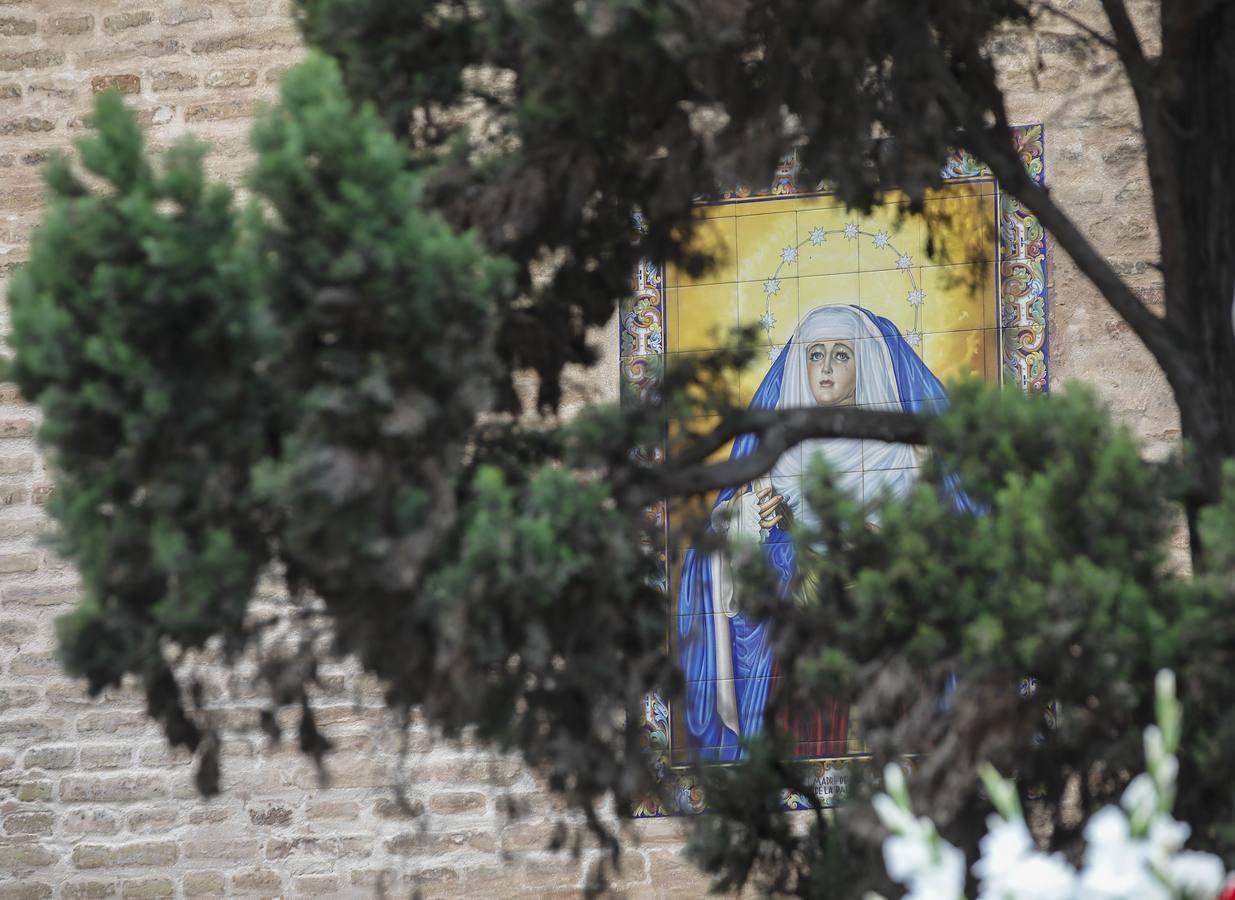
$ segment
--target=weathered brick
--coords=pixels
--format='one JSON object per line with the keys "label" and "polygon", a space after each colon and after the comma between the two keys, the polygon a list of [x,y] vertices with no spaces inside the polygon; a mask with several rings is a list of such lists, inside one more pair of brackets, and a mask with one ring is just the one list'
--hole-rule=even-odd
{"label": "weathered brick", "polygon": [[19,883],[0,884],[0,900],[42,900],[52,895],[52,886],[45,882],[38,882],[23,878]]}
{"label": "weathered brick", "polygon": [[298,33],[288,28],[270,31],[240,31],[216,35],[194,41],[191,46],[191,50],[194,54],[205,55],[234,50],[265,51],[280,49],[295,49],[301,46]]}
{"label": "weathered brick", "polygon": [[186,897],[211,896],[223,896],[225,883],[223,873],[214,871],[186,872],[182,881],[182,891]]}
{"label": "weathered brick", "polygon": [[76,760],[77,750],[74,746],[51,746],[32,748],[26,751],[22,759],[24,767],[32,769],[62,769],[71,767]]}
{"label": "weathered brick", "polygon": [[0,574],[27,573],[37,571],[41,560],[41,554],[37,552],[23,552],[25,553],[5,554],[0,555]]}
{"label": "weathered brick", "polygon": [[140,774],[125,774],[101,776],[67,776],[60,782],[60,800],[67,802],[126,802],[168,798],[171,792],[164,776]]}
{"label": "weathered brick", "polygon": [[310,801],[306,807],[306,817],[310,820],[354,820],[360,818],[360,803],[350,800],[336,800],[324,799]]}
{"label": "weathered brick", "polygon": [[[41,693],[37,688],[24,686],[6,686],[0,688],[0,712],[15,709],[27,709],[40,699]],[[5,627],[1,623],[0,627]]]}
{"label": "weathered brick", "polygon": [[0,121],[0,136],[10,136],[46,132],[54,130],[55,123],[47,119],[35,116],[23,116],[17,118]]}
{"label": "weathered brick", "polygon": [[297,875],[293,880],[293,888],[296,893],[302,895],[331,895],[336,894],[339,888],[338,877],[332,874]]}
{"label": "weathered brick", "polygon": [[130,43],[126,42],[113,46],[94,48],[82,51],[78,54],[80,63],[89,65],[145,58],[154,58],[177,54],[184,48],[181,42],[170,38],[157,39]]}
{"label": "weathered brick", "polygon": [[194,804],[189,811],[188,820],[190,825],[215,824],[221,824],[226,823],[233,818],[232,814],[234,810],[232,805],[217,804]]}
{"label": "weathered brick", "polygon": [[114,89],[126,94],[140,94],[141,86],[140,76],[134,73],[120,74],[94,76],[91,80],[92,93],[98,94],[110,89]]}
{"label": "weathered brick", "polygon": [[7,476],[25,474],[34,470],[34,454],[26,453],[24,454],[0,456],[0,476]]}
{"label": "weathered brick", "polygon": [[3,831],[8,834],[48,834],[53,830],[56,820],[55,814],[47,811],[34,811],[13,813],[4,817],[3,822]]}
{"label": "weathered brick", "polygon": [[196,104],[186,107],[184,116],[185,121],[191,123],[240,118],[246,118],[252,115],[255,108],[255,102],[249,98],[241,99],[237,98],[225,100]]}
{"label": "weathered brick", "polygon": [[275,897],[281,893],[282,882],[278,872],[268,869],[262,869],[254,868],[231,875],[230,890],[232,894],[258,895],[268,897]]}
{"label": "weathered brick", "polygon": [[34,843],[18,843],[5,839],[0,842],[0,871],[8,870],[11,874],[52,865],[56,860],[56,855],[50,848]]}
{"label": "weathered brick", "polygon": [[112,712],[84,713],[78,716],[76,724],[77,732],[83,735],[97,736],[102,734],[122,736],[134,736],[143,734],[152,728],[152,723],[142,711]]}
{"label": "weathered brick", "polygon": [[92,834],[109,835],[119,832],[121,824],[117,816],[104,810],[96,809],[73,809],[65,814],[62,827],[65,832],[71,834]]}
{"label": "weathered brick", "polygon": [[239,18],[249,18],[267,15],[271,9],[271,0],[233,0],[228,4],[233,16]]}
{"label": "weathered brick", "polygon": [[0,506],[5,507],[12,507],[25,504],[28,498],[28,492],[23,485],[14,483],[4,483],[0,485]]}
{"label": "weathered brick", "polygon": [[151,74],[151,85],[154,91],[158,92],[173,91],[183,91],[195,88],[199,83],[199,79],[195,74],[175,71],[159,71]]}
{"label": "weathered brick", "polygon": [[351,884],[355,886],[372,887],[381,887],[383,895],[398,876],[397,870],[390,868],[382,868],[380,869],[352,869],[349,878]]}
{"label": "weathered brick", "polygon": [[134,833],[158,833],[166,831],[174,826],[178,817],[178,808],[173,805],[160,806],[154,805],[145,805],[127,816],[127,824],[130,831]]}
{"label": "weathered brick", "polygon": [[38,802],[50,800],[52,796],[52,781],[43,779],[32,779],[23,781],[17,785],[15,792],[16,799],[22,802]]}
{"label": "weathered brick", "polygon": [[496,835],[488,831],[465,830],[447,832],[412,831],[390,838],[383,843],[388,852],[399,855],[418,856],[431,855],[462,849],[485,851],[493,851],[497,849]]}
{"label": "weathered brick", "polygon": [[84,34],[93,30],[94,24],[94,16],[87,14],[77,15],[59,15],[53,16],[47,20],[46,31],[52,35],[70,36]]}
{"label": "weathered brick", "polygon": [[183,766],[192,760],[192,754],[183,747],[173,748],[164,740],[142,746],[139,752],[139,760],[143,766]]}
{"label": "weathered brick", "polygon": [[154,22],[154,14],[147,10],[120,13],[107,16],[103,19],[103,30],[110,34],[116,34],[126,30],[137,28]]}
{"label": "weathered brick", "polygon": [[256,826],[281,826],[290,823],[294,812],[287,806],[273,805],[258,809],[248,809],[249,820]]}
{"label": "weathered brick", "polygon": [[161,877],[131,879],[123,881],[121,887],[121,895],[124,900],[162,900],[175,897],[176,893],[175,882],[169,878]]}
{"label": "weathered brick", "polygon": [[373,813],[383,819],[411,819],[424,813],[424,805],[418,800],[412,799],[402,802],[390,797],[382,797],[373,802]]}
{"label": "weathered brick", "polygon": [[145,841],[139,842],[113,845],[80,843],[72,849],[72,860],[75,866],[81,869],[151,866],[169,866],[176,862],[179,852],[175,841]]}
{"label": "weathered brick", "polygon": [[0,71],[19,71],[23,69],[40,69],[61,65],[66,61],[64,52],[42,49],[24,51],[0,53]]}
{"label": "weathered brick", "polygon": [[36,34],[37,29],[37,21],[29,19],[5,16],[0,18],[0,36],[24,36]]}
{"label": "weathered brick", "polygon": [[133,755],[132,747],[128,745],[86,745],[81,748],[80,765],[86,769],[104,769],[125,767],[131,764]]}
{"label": "weathered brick", "polygon": [[[53,676],[62,672],[62,665],[56,653],[50,652],[40,654],[32,653],[20,654],[14,657],[10,664],[10,672],[15,675],[26,676]],[[10,633],[20,626],[10,623],[6,630]]]}
{"label": "weathered brick", "polygon": [[0,744],[13,748],[26,747],[63,737],[65,732],[65,720],[57,717],[42,717],[37,719],[33,718],[0,720]]}
{"label": "weathered brick", "polygon": [[224,896],[224,875],[220,872],[186,872],[180,886],[186,896]]}
{"label": "weathered brick", "polygon": [[195,833],[193,838],[186,842],[184,846],[185,858],[193,860],[220,860],[243,862],[257,859],[260,843],[254,839],[230,837],[222,835],[205,835]]}
{"label": "weathered brick", "polygon": [[119,888],[119,882],[94,879],[78,880],[65,883],[61,888],[61,897],[73,900],[100,900],[118,896]]}
{"label": "weathered brick", "polygon": [[[2,595],[5,604],[36,606],[59,606],[77,603],[81,595],[80,588],[61,584],[38,585],[6,588]],[[41,516],[29,518],[31,523],[46,525],[46,519]]]}
{"label": "weathered brick", "polygon": [[285,860],[293,856],[302,857],[319,857],[330,858],[338,853],[338,840],[330,837],[299,836],[271,838],[265,842],[265,858],[270,861]]}
{"label": "weathered brick", "polygon": [[160,23],[167,26],[175,26],[212,19],[212,13],[209,7],[201,5],[183,5],[164,8],[160,12]]}
{"label": "weathered brick", "polygon": [[257,70],[246,68],[235,68],[233,69],[223,69],[211,71],[206,78],[206,87],[221,89],[228,89],[250,87],[256,84],[257,78]]}
{"label": "weathered brick", "polygon": [[485,812],[487,805],[486,796],[477,792],[442,792],[431,796],[429,804],[429,810],[434,813],[446,815],[479,815]]}

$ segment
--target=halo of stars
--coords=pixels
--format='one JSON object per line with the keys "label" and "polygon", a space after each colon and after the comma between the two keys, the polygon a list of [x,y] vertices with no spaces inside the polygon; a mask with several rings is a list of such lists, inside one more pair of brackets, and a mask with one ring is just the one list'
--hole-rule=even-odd
{"label": "halo of stars", "polygon": [[768,336],[769,347],[768,360],[775,360],[780,351],[772,342],[772,332],[778,322],[771,310],[771,299],[782,291],[780,276],[784,266],[797,263],[800,259],[803,248],[824,246],[829,235],[841,235],[844,240],[857,242],[861,237],[869,238],[877,249],[892,252],[896,257],[896,268],[908,277],[910,285],[906,300],[913,312],[913,327],[905,333],[905,340],[912,347],[920,352],[923,336],[920,326],[921,311],[926,299],[926,293],[918,283],[913,270],[913,259],[911,255],[902,253],[892,244],[889,232],[884,230],[873,233],[862,230],[856,221],[846,222],[843,228],[829,230],[819,226],[811,228],[806,239],[794,245],[786,246],[781,250],[779,263],[775,272],[763,282],[765,297],[765,310],[758,322]]}

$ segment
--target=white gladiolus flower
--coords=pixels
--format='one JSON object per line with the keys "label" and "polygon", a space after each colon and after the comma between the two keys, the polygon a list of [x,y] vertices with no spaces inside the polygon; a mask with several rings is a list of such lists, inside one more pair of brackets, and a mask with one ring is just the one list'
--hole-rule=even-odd
{"label": "white gladiolus flower", "polygon": [[[1130,780],[1119,805],[1106,807],[1091,817],[1083,833],[1087,844],[1080,873],[1059,853],[1048,855],[1037,850],[1027,827],[1015,785],[986,765],[981,777],[997,814],[987,818],[988,833],[979,842],[981,857],[971,868],[980,885],[978,900],[1216,900],[1229,878],[1219,857],[1183,849],[1191,828],[1170,816],[1178,773],[1177,757],[1182,713],[1175,695],[1174,675],[1165,671],[1156,680],[1158,717],[1162,727],[1149,726],[1143,735],[1148,771]],[[914,817],[902,771],[891,765],[885,772],[886,793],[874,797],[875,810],[893,835],[885,840],[883,850],[888,874],[907,888],[906,900],[962,900],[965,861],[961,851],[940,839],[929,819]]]}
{"label": "white gladiolus flower", "polygon": [[1166,750],[1162,730],[1157,725],[1149,725],[1145,730],[1143,738],[1144,750],[1148,766],[1151,770],[1157,766],[1166,755]]}
{"label": "white gladiolus flower", "polygon": [[919,874],[931,868],[933,862],[931,849],[928,842],[917,837],[907,837],[893,834],[885,840],[882,848],[886,870],[892,879],[903,884],[907,884],[915,880]]}
{"label": "white gladiolus flower", "polygon": [[1107,807],[1094,815],[1086,825],[1084,836],[1088,844],[1087,854],[1109,847],[1121,847],[1130,841],[1130,832],[1126,816],[1116,807]]}
{"label": "white gladiolus flower", "polygon": [[1190,833],[1190,826],[1185,823],[1178,822],[1168,815],[1159,814],[1151,821],[1147,838],[1151,854],[1169,855],[1181,851]]}
{"label": "white gladiolus flower", "polygon": [[1226,874],[1221,859],[1215,855],[1193,851],[1182,851],[1173,857],[1167,865],[1167,874],[1172,886],[1181,896],[1194,900],[1211,900],[1218,895],[1226,879]]}
{"label": "white gladiolus flower", "polygon": [[[980,841],[981,858],[973,867],[974,875],[985,882],[1002,879],[1007,871],[1020,862],[1022,857],[1034,851],[1034,845],[1028,829],[1023,821],[1008,821],[992,815],[988,820],[988,833]],[[1003,896],[998,893],[991,896]]]}
{"label": "white gladiolus flower", "polygon": [[912,882],[910,891],[906,895],[905,900],[962,900],[965,877],[965,859],[963,854],[958,848],[943,842],[939,842],[939,859],[929,867],[919,872],[916,879]]}
{"label": "white gladiolus flower", "polygon": [[1061,854],[1048,855],[1035,852],[1022,858],[1000,879],[1002,890],[990,891],[985,886],[979,900],[1060,900],[1074,896],[1078,881],[1077,875]]}
{"label": "white gladiolus flower", "polygon": [[1157,790],[1151,777],[1146,773],[1141,773],[1132,779],[1127,786],[1121,798],[1121,805],[1133,818],[1146,823],[1157,808]]}

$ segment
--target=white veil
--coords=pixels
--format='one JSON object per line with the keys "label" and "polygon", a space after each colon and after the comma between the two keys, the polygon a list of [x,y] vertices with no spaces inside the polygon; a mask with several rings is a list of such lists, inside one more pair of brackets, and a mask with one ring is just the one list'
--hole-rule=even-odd
{"label": "white veil", "polygon": [[[809,407],[817,404],[809,385],[806,354],[811,344],[820,340],[846,340],[853,344],[856,362],[855,404],[862,408],[900,412],[902,405],[885,336],[866,313],[854,305],[827,305],[814,308],[798,323],[786,361],[777,408]],[[793,516],[814,525],[813,514],[803,507],[801,482],[816,457],[827,459],[839,485],[857,499],[875,500],[883,490],[900,497],[908,491],[916,476],[914,451],[909,445],[848,439],[822,439],[805,442],[782,456],[770,471],[770,478],[777,493],[784,496]]]}

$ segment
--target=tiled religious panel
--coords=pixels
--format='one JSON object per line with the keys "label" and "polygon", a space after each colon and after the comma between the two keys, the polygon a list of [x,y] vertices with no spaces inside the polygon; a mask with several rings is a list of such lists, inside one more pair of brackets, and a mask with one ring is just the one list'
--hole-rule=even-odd
{"label": "tiled religious panel", "polygon": [[[903,196],[889,192],[867,217],[852,212],[832,193],[799,189],[792,161],[784,162],[768,192],[742,190],[699,205],[698,245],[715,263],[699,277],[649,261],[640,266],[623,318],[621,375],[624,402],[638,402],[677,361],[728,345],[737,326],[755,326],[763,349],[730,388],[741,403],[761,407],[853,404],[883,409],[930,412],[946,401],[946,384],[967,375],[1029,391],[1047,390],[1045,240],[1041,227],[972,157],[960,152],[947,163],[944,185],[929,195],[923,215],[909,215]],[[687,678],[683,698],[672,702],[652,694],[645,703],[646,746],[673,787],[673,801],[665,808],[650,800],[634,812],[638,816],[700,811],[705,803],[684,765],[695,762],[723,763],[741,759],[740,737],[758,728],[777,668],[759,623],[743,618],[724,553],[696,553],[675,529],[675,508],[662,504],[651,512],[665,529],[664,587],[669,601],[667,639]],[[783,497],[783,523],[769,528],[746,516],[753,537],[786,550],[767,554],[788,584],[794,565],[789,522],[802,514],[800,482],[811,453],[823,454],[851,492],[862,498],[905,492],[917,477],[918,451],[905,445],[835,440],[816,441],[788,453],[758,482],[701,499],[703,509],[760,505],[759,497]],[[857,711],[827,700],[784,723],[798,739],[795,756],[813,767],[816,801],[829,806],[844,796],[849,771],[865,757]],[[1026,166],[1039,183],[1043,178],[1042,128],[1034,125],[1018,130]],[[670,423],[669,428],[705,431],[713,422]],[[783,797],[786,809],[805,807],[811,798],[796,795]],[[739,440],[720,455],[742,455],[750,449]]]}

